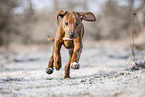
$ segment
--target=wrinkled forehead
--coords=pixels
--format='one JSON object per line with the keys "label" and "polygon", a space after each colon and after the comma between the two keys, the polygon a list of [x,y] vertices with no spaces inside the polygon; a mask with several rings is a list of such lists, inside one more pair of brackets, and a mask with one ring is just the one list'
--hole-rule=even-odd
{"label": "wrinkled forehead", "polygon": [[64,20],[70,22],[75,22],[81,20],[77,12],[69,12],[64,16]]}

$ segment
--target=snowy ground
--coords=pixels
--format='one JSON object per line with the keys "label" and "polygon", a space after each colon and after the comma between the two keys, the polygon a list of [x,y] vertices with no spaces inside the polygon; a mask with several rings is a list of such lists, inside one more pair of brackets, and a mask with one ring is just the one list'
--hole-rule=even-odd
{"label": "snowy ground", "polygon": [[52,46],[42,46],[35,48],[35,46],[22,48],[23,47],[14,47],[16,51],[8,51],[0,52],[0,97],[57,97],[144,97],[145,93],[145,70],[133,71],[133,72],[128,69],[133,66],[133,65],[130,59],[129,53],[129,49],[127,46],[123,46],[119,43],[109,43],[111,44],[103,43],[105,44],[99,43],[97,46],[97,43],[90,43],[85,45],[81,57],[80,62],[79,62],[81,66],[79,70],[75,70],[71,69],[71,79],[63,79],[64,73],[64,67],[66,62],[68,58],[68,54],[67,50],[63,47],[61,51],[62,58],[63,62],[62,61],[63,65],[60,71],[56,71],[51,75],[45,74],[45,69],[47,68],[47,64],[51,55],[52,50]]}

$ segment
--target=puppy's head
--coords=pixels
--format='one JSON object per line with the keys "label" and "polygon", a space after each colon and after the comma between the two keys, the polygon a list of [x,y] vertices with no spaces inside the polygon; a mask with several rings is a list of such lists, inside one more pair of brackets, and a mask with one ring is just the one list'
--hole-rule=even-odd
{"label": "puppy's head", "polygon": [[[63,30],[62,34],[64,34],[64,38],[66,39],[70,39],[77,38],[80,32],[81,27],[82,23],[82,20],[89,21],[96,21],[96,19],[93,13],[89,12],[83,13],[85,12],[71,12],[65,11],[59,10],[61,11],[57,11],[56,14],[56,21],[59,27],[60,26],[61,26]],[[60,23],[58,18],[59,17],[59,15],[62,19]]]}

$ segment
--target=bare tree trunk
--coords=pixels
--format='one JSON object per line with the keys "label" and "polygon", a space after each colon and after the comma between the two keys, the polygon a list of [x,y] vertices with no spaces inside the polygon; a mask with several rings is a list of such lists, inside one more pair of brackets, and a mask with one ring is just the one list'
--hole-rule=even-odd
{"label": "bare tree trunk", "polygon": [[31,17],[34,13],[32,2],[32,0],[26,0],[27,6],[27,8],[25,10],[26,17],[27,19],[31,18]]}
{"label": "bare tree trunk", "polygon": [[134,5],[134,0],[129,0],[129,10],[131,10],[132,12]]}

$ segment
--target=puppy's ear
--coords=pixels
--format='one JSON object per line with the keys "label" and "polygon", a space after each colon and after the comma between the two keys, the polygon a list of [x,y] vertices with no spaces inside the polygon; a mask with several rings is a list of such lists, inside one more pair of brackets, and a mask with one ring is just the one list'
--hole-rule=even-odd
{"label": "puppy's ear", "polygon": [[59,21],[58,17],[60,16],[62,19],[63,17],[68,11],[64,11],[60,10],[61,11],[57,11],[55,16],[57,24],[59,25]]}
{"label": "puppy's ear", "polygon": [[78,12],[78,13],[80,16],[82,20],[89,21],[96,21],[96,18],[92,12],[85,12],[87,13],[82,12]]}

